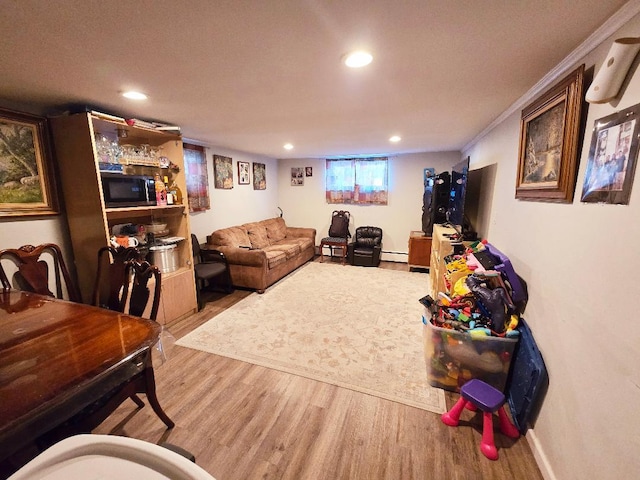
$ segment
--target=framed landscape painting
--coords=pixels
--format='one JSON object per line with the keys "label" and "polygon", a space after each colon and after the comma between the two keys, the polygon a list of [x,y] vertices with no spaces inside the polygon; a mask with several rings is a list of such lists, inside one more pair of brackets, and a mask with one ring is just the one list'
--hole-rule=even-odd
{"label": "framed landscape painting", "polygon": [[0,217],[10,217],[54,215],[59,213],[55,180],[53,176],[49,138],[46,118],[23,113],[0,109]]}
{"label": "framed landscape painting", "polygon": [[582,116],[584,65],[582,65],[528,106],[522,112],[518,170],[516,186],[516,199],[569,203],[573,200],[576,179],[578,159],[578,149]]}

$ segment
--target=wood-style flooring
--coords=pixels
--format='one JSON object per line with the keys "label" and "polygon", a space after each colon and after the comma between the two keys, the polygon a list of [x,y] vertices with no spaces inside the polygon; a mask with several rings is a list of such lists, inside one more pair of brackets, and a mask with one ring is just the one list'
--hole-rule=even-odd
{"label": "wood-style flooring", "polygon": [[[481,415],[464,412],[458,428],[445,426],[438,415],[415,408],[320,382],[227,358],[176,346],[171,351],[169,361],[156,369],[158,397],[163,408],[177,425],[169,431],[148,405],[139,410],[129,399],[97,429],[95,433],[123,435],[155,443],[169,442],[195,454],[197,464],[219,480],[276,479],[352,479],[356,480],[401,479],[492,479],[543,479],[525,439],[511,440],[496,430],[495,438],[500,457],[495,463],[485,458],[479,450],[482,427]],[[251,293],[242,289],[228,295],[209,293],[205,309],[169,326],[169,331],[178,339]],[[407,264],[383,262],[381,268],[408,270]],[[451,405],[458,396],[447,392],[447,406]]]}

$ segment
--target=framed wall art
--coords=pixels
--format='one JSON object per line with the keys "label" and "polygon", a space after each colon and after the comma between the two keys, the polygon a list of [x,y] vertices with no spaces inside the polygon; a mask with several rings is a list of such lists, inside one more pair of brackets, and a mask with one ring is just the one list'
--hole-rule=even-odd
{"label": "framed wall art", "polygon": [[250,184],[250,164],[247,162],[241,162],[237,162],[238,170],[238,183],[241,185],[246,185]]}
{"label": "framed wall art", "polygon": [[206,160],[205,148],[201,146],[183,143],[183,151],[185,167],[185,173],[189,211],[192,212],[204,211],[210,209],[210,203],[208,181],[208,172]]}
{"label": "framed wall art", "polygon": [[522,111],[518,167],[515,198],[525,200],[570,203],[573,199],[575,187],[578,159],[578,147],[581,133],[584,76],[584,65],[582,65],[538,98]]}
{"label": "framed wall art", "polygon": [[214,187],[217,189],[233,189],[233,175],[232,158],[213,154],[214,166]]}
{"label": "framed wall art", "polygon": [[300,186],[304,185],[304,168],[300,167],[292,167],[291,170],[291,185],[294,186]]}
{"label": "framed wall art", "polygon": [[252,165],[253,173],[253,186],[254,190],[266,190],[266,168],[265,164],[261,163],[255,163],[255,161]]}
{"label": "framed wall art", "polygon": [[54,215],[59,213],[56,184],[53,174],[48,126],[46,118],[29,114],[0,109],[0,217],[12,217]]}
{"label": "framed wall art", "polygon": [[634,106],[595,121],[582,192],[581,201],[591,203],[628,204],[632,187],[638,151],[638,137],[640,130],[640,104]]}
{"label": "framed wall art", "polygon": [[308,177],[312,177],[313,173],[313,167],[305,167],[305,176]]}

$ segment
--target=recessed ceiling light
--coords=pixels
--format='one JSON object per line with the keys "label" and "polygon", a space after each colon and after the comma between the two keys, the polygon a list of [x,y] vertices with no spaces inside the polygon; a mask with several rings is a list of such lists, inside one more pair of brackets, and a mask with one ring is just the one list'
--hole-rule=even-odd
{"label": "recessed ceiling light", "polygon": [[344,60],[345,65],[352,68],[359,68],[367,65],[371,62],[373,58],[371,54],[365,51],[357,51],[347,55]]}
{"label": "recessed ceiling light", "polygon": [[128,99],[137,100],[145,100],[148,98],[147,95],[141,92],[133,91],[127,91],[122,93],[122,96]]}
{"label": "recessed ceiling light", "polygon": [[389,138],[390,143],[391,142],[396,143],[400,141],[401,139],[401,137],[397,135],[395,135]]}
{"label": "recessed ceiling light", "polygon": [[285,150],[290,150],[294,148],[292,144],[290,143],[288,143],[283,146]]}

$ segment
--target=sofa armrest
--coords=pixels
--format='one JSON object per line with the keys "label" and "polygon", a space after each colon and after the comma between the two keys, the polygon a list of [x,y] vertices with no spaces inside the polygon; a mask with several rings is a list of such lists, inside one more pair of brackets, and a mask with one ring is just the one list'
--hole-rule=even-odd
{"label": "sofa armrest", "polygon": [[286,237],[301,238],[311,238],[315,242],[316,233],[316,229],[312,228],[298,227],[286,227]]}
{"label": "sofa armrest", "polygon": [[223,253],[226,257],[228,263],[230,264],[265,267],[267,266],[267,260],[266,253],[260,249],[250,249],[237,247],[223,246],[214,247]]}

